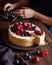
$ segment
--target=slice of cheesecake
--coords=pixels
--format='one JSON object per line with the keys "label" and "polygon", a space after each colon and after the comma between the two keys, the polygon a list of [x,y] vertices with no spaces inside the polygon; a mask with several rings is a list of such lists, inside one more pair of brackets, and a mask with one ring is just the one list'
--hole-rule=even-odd
{"label": "slice of cheesecake", "polygon": [[44,31],[36,30],[30,34],[33,34],[31,35],[35,37],[35,43],[39,45],[45,45],[45,41],[44,43],[45,39],[45,32]]}

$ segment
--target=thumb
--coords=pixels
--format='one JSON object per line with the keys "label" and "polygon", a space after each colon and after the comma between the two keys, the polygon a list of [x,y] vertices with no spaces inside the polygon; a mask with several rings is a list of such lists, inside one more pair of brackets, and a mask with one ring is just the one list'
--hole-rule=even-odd
{"label": "thumb", "polygon": [[13,9],[11,7],[6,10],[9,11]]}

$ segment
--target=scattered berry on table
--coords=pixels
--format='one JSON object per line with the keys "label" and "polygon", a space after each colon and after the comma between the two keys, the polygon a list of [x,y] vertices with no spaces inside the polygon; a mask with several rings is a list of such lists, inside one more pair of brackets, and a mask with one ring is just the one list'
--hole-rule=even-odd
{"label": "scattered berry on table", "polygon": [[31,61],[32,57],[30,54],[28,57]]}
{"label": "scattered berry on table", "polygon": [[38,56],[36,56],[34,58],[34,62],[36,63],[40,61],[38,60],[40,60]]}
{"label": "scattered berry on table", "polygon": [[38,49],[35,53],[35,54],[40,55],[40,51]]}
{"label": "scattered berry on table", "polygon": [[48,55],[48,51],[44,50],[43,49],[40,53],[41,56],[45,56]]}

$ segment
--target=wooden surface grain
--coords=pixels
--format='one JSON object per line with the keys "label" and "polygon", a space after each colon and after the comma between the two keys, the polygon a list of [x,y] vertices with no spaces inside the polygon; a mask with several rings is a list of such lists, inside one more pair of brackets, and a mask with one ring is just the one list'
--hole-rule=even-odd
{"label": "wooden surface grain", "polygon": [[[25,21],[33,23],[37,25],[42,29],[40,30],[44,30],[46,34],[46,38],[45,41],[49,44],[47,44],[43,46],[39,46],[41,47],[31,50],[26,51],[28,50],[24,51],[20,50],[16,50],[16,49],[9,47],[17,54],[15,55],[19,55],[19,56],[23,58],[24,60],[25,61],[27,61],[25,62],[29,64],[27,65],[52,65],[52,35],[44,25],[40,22],[33,19],[26,19],[28,20],[24,19],[18,19],[14,22],[10,21],[0,21],[0,31],[2,34],[2,39],[4,37],[5,39],[6,35],[5,38],[3,34],[8,28],[9,26],[10,25],[14,23],[22,21],[22,22]],[[26,52],[28,52],[34,59],[35,55],[34,53],[38,50],[41,50],[39,51],[43,50],[47,50],[48,51],[48,55],[44,57],[39,56],[40,60],[38,63],[34,63],[30,60],[28,60],[24,59],[24,57],[22,57]],[[4,40],[4,42],[5,42],[5,41]]]}

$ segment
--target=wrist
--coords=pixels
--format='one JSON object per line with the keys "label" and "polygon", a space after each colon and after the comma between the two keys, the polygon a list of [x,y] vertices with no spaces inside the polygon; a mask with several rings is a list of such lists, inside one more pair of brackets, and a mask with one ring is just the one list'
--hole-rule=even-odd
{"label": "wrist", "polygon": [[43,21],[42,17],[43,16],[39,13],[35,11],[34,12],[34,18],[36,18],[36,19],[41,21],[42,19]]}
{"label": "wrist", "polygon": [[33,18],[36,18],[37,20],[37,16],[38,16],[36,11],[33,11]]}

